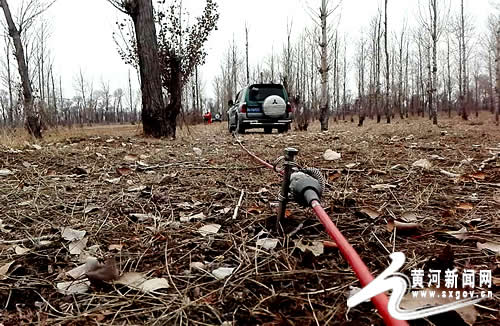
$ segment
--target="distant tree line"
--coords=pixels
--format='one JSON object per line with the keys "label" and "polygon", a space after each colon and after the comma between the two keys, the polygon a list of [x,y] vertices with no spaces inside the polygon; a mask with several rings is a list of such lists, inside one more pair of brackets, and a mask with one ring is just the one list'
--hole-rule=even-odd
{"label": "distant tree line", "polygon": [[[419,0],[414,27],[404,23],[398,31],[391,27],[390,1],[384,0],[383,4],[356,38],[341,31],[340,3],[334,4],[324,0],[318,0],[317,9],[311,8],[312,24],[301,31],[294,32],[292,21],[285,26],[288,35],[279,49],[272,49],[265,59],[254,66],[248,65],[248,38],[252,42],[251,30],[245,28],[246,42],[231,42],[222,58],[220,72],[212,81],[215,95],[214,109],[225,113],[227,101],[235,96],[236,92],[248,83],[266,82],[283,83],[290,94],[298,116],[296,126],[300,129],[306,128],[310,118],[322,121],[322,129],[328,129],[327,117],[333,117],[334,121],[358,118],[358,124],[362,125],[366,117],[380,121],[384,118],[388,124],[397,115],[401,120],[411,116],[427,116],[436,124],[439,112],[449,115],[456,114],[466,120],[482,111],[492,112],[498,122],[499,101],[498,78],[498,35],[500,27],[500,8],[492,12],[486,22],[475,22],[464,7],[464,2],[428,0]],[[477,32],[479,24],[486,24],[488,30],[484,33]],[[326,110],[327,116],[321,116]]]}
{"label": "distant tree line", "polygon": [[128,86],[126,90],[119,88],[112,90],[108,81],[101,80],[98,85],[81,70],[73,77],[72,96],[68,98],[63,90],[62,77],[54,73],[54,54],[48,45],[52,32],[50,21],[46,16],[46,12],[55,1],[39,0],[26,0],[16,4],[15,10],[11,10],[7,0],[1,0],[0,4],[6,20],[1,19],[3,28],[3,46],[0,57],[0,127],[16,127],[26,125],[31,133],[37,137],[41,136],[40,130],[58,125],[87,125],[97,123],[113,123],[134,122],[138,120],[138,107],[140,111],[140,97],[132,87],[130,71],[128,79]]}

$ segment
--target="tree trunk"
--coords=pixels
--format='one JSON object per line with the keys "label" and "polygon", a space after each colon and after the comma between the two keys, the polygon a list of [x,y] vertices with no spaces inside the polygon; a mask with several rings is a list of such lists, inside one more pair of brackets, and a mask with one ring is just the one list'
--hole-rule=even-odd
{"label": "tree trunk", "polygon": [[182,107],[182,94],[183,90],[181,68],[181,63],[179,57],[175,57],[170,61],[171,77],[169,83],[168,88],[170,92],[170,101],[166,109],[166,118],[165,131],[166,135],[171,135],[175,136],[177,120],[177,116],[180,112]]}
{"label": "tree trunk", "polygon": [[246,49],[246,83],[248,84],[250,83],[249,79],[249,50],[248,33],[248,29],[246,23],[245,26],[245,33],[246,41],[245,45]]}
{"label": "tree trunk", "polygon": [[388,19],[387,14],[388,0],[385,0],[385,5],[384,16],[385,14],[384,27],[385,30],[384,35],[384,44],[386,67],[385,77],[386,81],[386,90],[384,98],[384,109],[386,117],[386,122],[389,123],[391,122],[390,109],[389,96],[390,84],[389,80],[390,76],[389,71],[389,57],[387,45],[388,31],[387,27]]}
{"label": "tree trunk", "polygon": [[[142,118],[144,134],[158,138],[163,137],[175,137],[177,115],[166,114],[163,97],[158,52],[158,48],[153,13],[152,0],[131,0],[126,2],[125,9],[132,19],[134,24],[139,62],[142,97]],[[174,122],[168,119],[174,117]]]}
{"label": "tree trunk", "polygon": [[500,27],[499,25],[497,32],[497,40],[496,38],[497,43],[496,60],[496,92],[497,98],[495,119],[497,125],[499,124],[500,106]]}
{"label": "tree trunk", "polygon": [[3,9],[8,27],[9,31],[9,34],[13,41],[15,49],[15,54],[18,65],[18,68],[21,79],[24,99],[24,110],[26,118],[26,127],[29,133],[36,138],[42,138],[41,131],[40,120],[33,103],[33,99],[32,90],[29,78],[28,68],[26,63],[24,51],[21,39],[20,32],[16,27],[12,18],[10,10],[6,0],[0,0],[0,4]]}
{"label": "tree trunk", "polygon": [[8,118],[9,124],[11,127],[14,126],[14,122],[13,113],[14,109],[13,102],[12,81],[10,62],[10,40],[9,40],[6,35],[5,39],[6,43],[6,56],[7,74],[7,78],[9,97]]}
{"label": "tree trunk", "polygon": [[437,90],[437,30],[437,0],[432,0],[432,40],[433,44],[432,45],[432,75],[430,93],[430,101],[433,123],[436,126],[438,122],[437,115],[437,98],[434,98],[434,94]]}
{"label": "tree trunk", "polygon": [[328,53],[327,42],[328,44],[327,35],[327,0],[322,0],[322,4],[320,12],[321,26],[321,30],[322,36],[320,45],[321,51],[321,66],[320,70],[321,78],[321,92],[320,113],[320,117],[321,131],[327,131],[328,129],[329,112],[328,93]]}

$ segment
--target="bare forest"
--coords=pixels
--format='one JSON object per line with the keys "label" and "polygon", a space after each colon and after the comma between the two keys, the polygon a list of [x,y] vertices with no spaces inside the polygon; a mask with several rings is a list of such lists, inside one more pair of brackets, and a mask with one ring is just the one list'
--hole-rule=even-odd
{"label": "bare forest", "polygon": [[224,0],[99,0],[70,4],[68,0],[0,0],[0,325],[500,325],[500,3],[495,0],[420,0],[407,5],[393,0],[228,1]]}

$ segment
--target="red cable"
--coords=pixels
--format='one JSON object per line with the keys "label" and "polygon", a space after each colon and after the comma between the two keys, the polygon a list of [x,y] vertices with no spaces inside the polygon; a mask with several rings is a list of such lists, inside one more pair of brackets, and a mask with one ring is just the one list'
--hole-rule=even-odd
{"label": "red cable", "polygon": [[[260,158],[251,152],[241,144],[241,143],[237,138],[237,141],[241,148],[247,152],[250,156],[263,165],[269,168],[274,170],[274,166]],[[278,172],[281,174],[284,172]]]}
{"label": "red cable", "polygon": [[[374,278],[355,250],[341,233],[321,206],[318,201],[314,200],[311,205],[316,215],[323,225],[330,236],[336,243],[342,254],[352,268],[363,287],[369,284]],[[370,299],[380,313],[386,325],[391,326],[408,326],[408,322],[395,319],[388,313],[388,299],[384,292]],[[251,152],[241,144],[241,142],[237,139],[238,144],[253,158],[260,163],[269,168],[274,169],[274,166],[263,160]],[[283,174],[283,170],[278,173]]]}
{"label": "red cable", "polygon": [[[370,283],[374,278],[355,250],[341,233],[321,206],[318,201],[314,200],[311,205],[316,215],[321,222],[332,239],[337,243],[338,247],[342,254],[354,271],[362,286],[364,287]],[[396,325],[401,326],[408,325],[408,322],[395,319],[389,314],[387,306],[388,304],[388,297],[382,293],[370,299],[378,310],[384,320],[386,325]]]}

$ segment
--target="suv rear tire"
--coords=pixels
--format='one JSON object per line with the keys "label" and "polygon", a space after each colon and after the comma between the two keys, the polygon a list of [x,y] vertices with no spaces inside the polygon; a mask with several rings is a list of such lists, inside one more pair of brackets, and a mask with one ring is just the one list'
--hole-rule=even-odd
{"label": "suv rear tire", "polygon": [[286,126],[282,126],[278,127],[278,133],[283,133],[287,132],[289,127],[288,126],[287,124]]}
{"label": "suv rear tire", "polygon": [[244,134],[245,132],[245,130],[244,125],[243,127],[238,119],[236,127],[236,132],[239,134]]}
{"label": "suv rear tire", "polygon": [[264,133],[267,134],[271,134],[272,132],[272,127],[265,127],[264,129]]}

